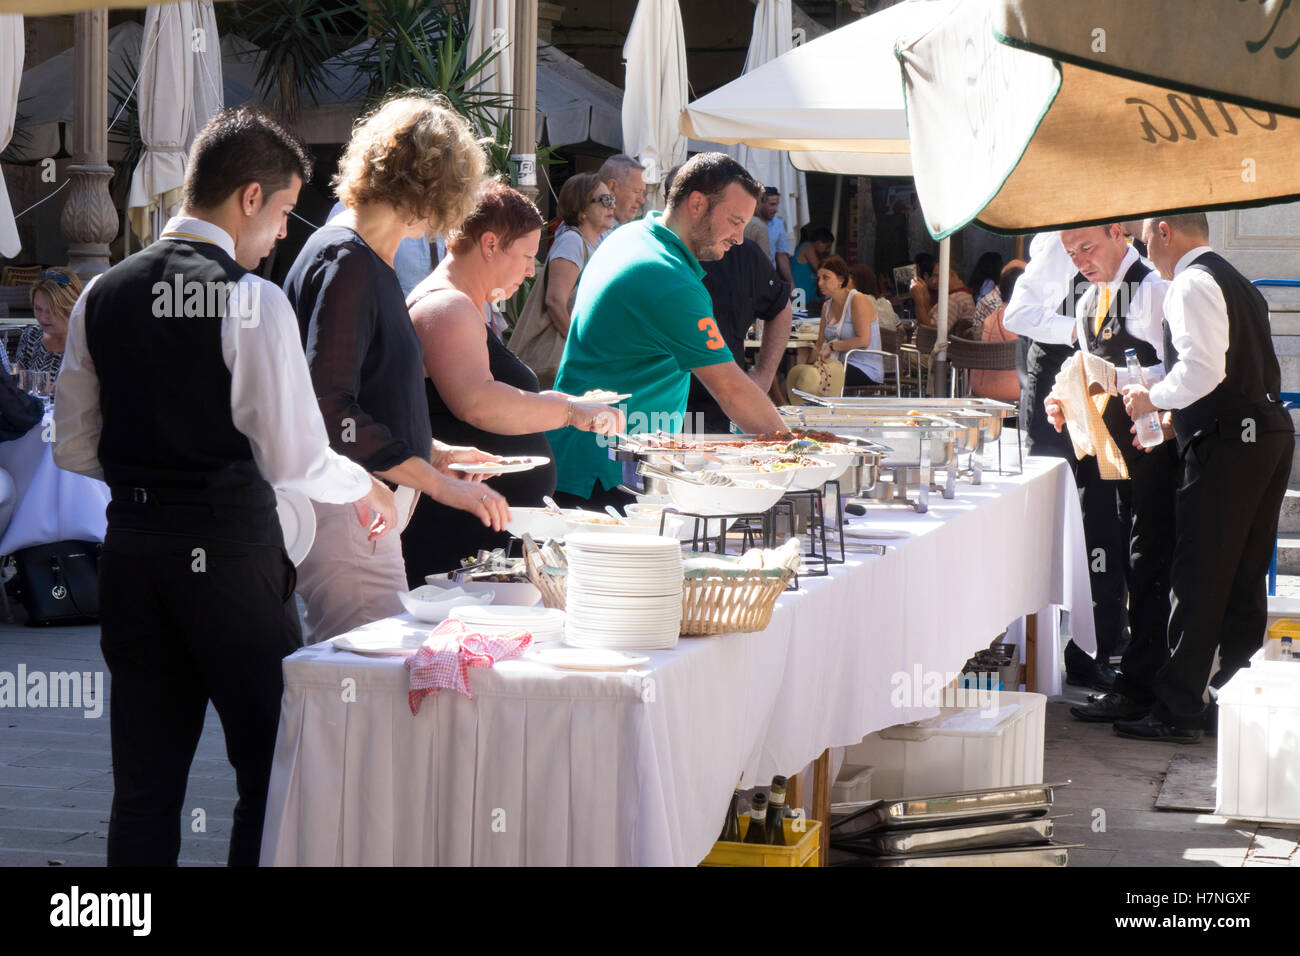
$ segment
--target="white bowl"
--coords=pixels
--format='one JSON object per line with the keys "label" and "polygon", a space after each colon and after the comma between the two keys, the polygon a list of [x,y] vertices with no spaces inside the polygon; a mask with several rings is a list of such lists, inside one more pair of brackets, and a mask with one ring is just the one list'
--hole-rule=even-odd
{"label": "white bowl", "polygon": [[[541,592],[530,582],[466,582],[457,585],[470,594],[480,594],[484,592],[494,592],[494,598],[490,603],[497,605],[524,606],[531,607],[541,603]],[[445,587],[450,583],[447,575],[428,575],[425,580],[431,585]]]}
{"label": "white bowl", "polygon": [[[695,486],[680,482],[669,482],[670,494],[676,507],[683,512],[702,515],[756,514],[765,512],[779,501],[787,489],[781,486],[767,488],[735,486]],[[691,522],[686,521],[687,528],[683,533],[689,536]]]}
{"label": "white bowl", "polygon": [[411,591],[399,592],[399,597],[407,612],[422,622],[431,623],[440,623],[445,620],[453,608],[465,605],[487,605],[493,600],[493,592],[489,590],[475,594],[463,588],[444,589],[432,584],[427,584]]}
{"label": "white bowl", "polygon": [[555,514],[546,508],[528,507],[511,507],[511,520],[505,529],[516,538],[526,533],[540,544],[550,539],[562,539],[567,531],[567,523],[564,516]]}

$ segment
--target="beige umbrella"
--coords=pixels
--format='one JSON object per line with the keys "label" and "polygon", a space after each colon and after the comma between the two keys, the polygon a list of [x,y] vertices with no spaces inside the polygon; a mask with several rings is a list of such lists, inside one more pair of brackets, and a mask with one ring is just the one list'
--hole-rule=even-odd
{"label": "beige umbrella", "polygon": [[[1288,3],[1198,2],[1193,20],[1185,3],[1162,2],[1065,4],[1031,0],[989,0],[962,3],[930,30],[899,44],[916,186],[931,234],[941,239],[974,220],[991,231],[1014,234],[1184,211],[1261,205],[1300,199],[1300,120],[1278,112],[1300,104],[1300,66],[1275,52],[1296,40],[1300,17],[1284,18]],[[1270,35],[1264,46],[1251,53],[1252,44]],[[1263,72],[1251,78],[1250,63]],[[1085,57],[1083,43],[1097,50]]]}
{"label": "beige umbrella", "polygon": [[[24,41],[23,18],[18,15],[0,15],[0,152],[6,148],[13,134],[24,58]],[[2,172],[0,172],[0,257],[12,258],[18,255],[21,247],[12,209]]]}
{"label": "beige umbrella", "polygon": [[[200,127],[221,102],[221,70],[219,42],[211,3],[186,2],[149,7],[142,38],[143,58],[138,89],[140,128],[145,150],[133,174],[127,205],[133,231],[143,240],[155,239],[161,227],[160,219],[180,202],[188,147]],[[208,114],[200,117],[195,104],[196,92]]]}
{"label": "beige umbrella", "polygon": [[[481,92],[501,95],[512,95],[514,91],[513,72],[513,55],[508,48],[514,36],[515,0],[471,0],[469,10],[469,31],[467,41],[466,63],[471,63],[490,49],[495,49],[499,53],[487,68],[487,74],[479,79]],[[493,108],[492,113],[501,112]]]}
{"label": "beige umbrella", "polygon": [[138,0],[61,0],[0,0],[0,14],[7,13],[29,14],[47,17],[97,9],[142,9],[149,5]]}
{"label": "beige umbrella", "polygon": [[662,209],[665,202],[660,185],[666,172],[687,159],[687,140],[679,128],[679,117],[687,101],[687,74],[683,27],[677,0],[639,0],[623,51],[627,69],[622,114],[624,152],[635,157],[645,166],[646,209]]}

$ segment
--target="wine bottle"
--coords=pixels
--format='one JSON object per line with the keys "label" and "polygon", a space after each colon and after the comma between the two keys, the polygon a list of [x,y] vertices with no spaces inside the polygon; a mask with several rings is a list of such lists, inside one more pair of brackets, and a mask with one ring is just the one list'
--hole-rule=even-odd
{"label": "wine bottle", "polygon": [[766,823],[767,797],[761,792],[755,794],[752,800],[749,825],[744,838],[743,842],[747,844],[766,844]]}
{"label": "wine bottle", "polygon": [[739,820],[739,806],[741,782],[739,779],[730,802],[719,839],[726,842],[741,842]]}
{"label": "wine bottle", "polygon": [[772,779],[766,814],[767,843],[771,845],[782,846],[787,844],[783,823],[786,796],[787,778],[778,774]]}

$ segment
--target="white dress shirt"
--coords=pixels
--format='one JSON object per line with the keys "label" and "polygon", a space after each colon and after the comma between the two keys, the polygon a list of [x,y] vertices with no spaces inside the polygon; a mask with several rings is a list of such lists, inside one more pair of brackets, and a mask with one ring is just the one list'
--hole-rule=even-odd
{"label": "white dress shirt", "polygon": [[[1153,269],[1142,280],[1135,290],[1121,290],[1127,272],[1141,258],[1130,244],[1117,270],[1115,278],[1107,284],[1110,291],[1110,302],[1114,303],[1125,296],[1129,297],[1124,325],[1129,333],[1153,346],[1158,357],[1163,357],[1163,306],[1170,284]],[[1095,284],[1079,301],[1077,323],[1090,326],[1095,322],[1098,288]],[[1163,361],[1143,369],[1147,385],[1164,378],[1165,370]],[[1126,366],[1117,364],[1117,389],[1131,384]]]}
{"label": "white dress shirt", "polygon": [[1164,409],[1185,408],[1214,390],[1226,376],[1226,353],[1229,343],[1229,323],[1226,302],[1218,283],[1204,270],[1188,268],[1196,259],[1212,250],[1207,244],[1188,251],[1177,263],[1165,303],[1165,314],[1178,360],[1162,382],[1150,389],[1150,398],[1156,407]]}
{"label": "white dress shirt", "polygon": [[1003,317],[1003,324],[1006,329],[1044,344],[1070,345],[1074,339],[1074,319],[1059,312],[1078,270],[1062,246],[1058,232],[1038,233],[1031,241],[1026,270],[1017,281]]}
{"label": "white dress shirt", "polygon": [[[369,475],[357,464],[331,450],[311,382],[295,312],[278,286],[250,272],[240,279],[232,293],[221,327],[222,357],[231,374],[231,410],[234,426],[248,438],[255,462],[263,477],[275,488],[298,492],[323,503],[348,503],[362,498],[373,486]],[[102,480],[105,476],[97,455],[102,423],[98,377],[87,344],[84,313],[92,279],[71,312],[64,359],[56,388],[54,460],[61,468]],[[167,222],[162,237],[175,233],[208,241],[234,258],[234,239],[221,228],[200,219],[174,217]]]}

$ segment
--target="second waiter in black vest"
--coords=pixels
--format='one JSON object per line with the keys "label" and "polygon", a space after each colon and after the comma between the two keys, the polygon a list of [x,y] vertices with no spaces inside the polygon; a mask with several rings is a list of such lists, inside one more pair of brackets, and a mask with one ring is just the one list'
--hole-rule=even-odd
{"label": "second waiter in black vest", "polygon": [[[1267,618],[1266,574],[1275,545],[1279,514],[1290,472],[1294,443],[1293,421],[1280,401],[1281,373],[1272,342],[1267,302],[1245,277],[1209,247],[1206,215],[1193,214],[1145,220],[1142,231],[1153,261],[1172,282],[1166,301],[1164,353],[1169,375],[1150,389],[1126,388],[1126,403],[1133,418],[1157,409],[1168,410],[1181,462],[1176,504],[1177,536],[1172,568],[1172,607],[1167,638],[1171,655],[1154,679],[1154,704],[1144,717],[1115,721],[1115,731],[1122,736],[1193,744],[1215,721],[1214,693],[1262,646]],[[1212,690],[1209,709],[1202,703],[1208,681]],[[1218,672],[1210,678],[1217,649],[1220,660]]]}
{"label": "second waiter in black vest", "polygon": [[285,552],[273,487],[298,491],[316,500],[354,504],[353,518],[374,541],[396,525],[393,494],[359,467],[331,450],[299,340],[296,317],[279,288],[249,271],[271,252],[312,166],[302,146],[274,122],[252,110],[221,111],[199,133],[190,152],[181,214],[169,220],[158,240],[92,281],[72,312],[56,407],[56,461],[61,467],[107,481],[112,494],[100,570],[101,646],[112,677],[111,725],[114,790],[107,846],[108,865],[176,865],[188,774],[210,701],[220,717],[240,799],[234,809],[228,863],[257,864],[282,691],[281,660],[303,643],[294,599],[295,571]]}
{"label": "second waiter in black vest", "polygon": [[[1102,419],[1123,459],[1130,478],[1110,481],[1102,477],[1095,455],[1074,462],[1083,516],[1097,626],[1097,670],[1110,678],[1109,656],[1123,648],[1123,661],[1111,692],[1072,713],[1082,720],[1110,720],[1135,714],[1138,707],[1149,705],[1155,670],[1163,663],[1168,610],[1169,570],[1173,544],[1173,504],[1176,456],[1163,446],[1148,456],[1132,446],[1129,418],[1119,397],[1113,395],[1103,409]],[[1128,244],[1119,224],[1063,231],[1060,240],[1077,269],[1092,285],[1080,300],[1074,322],[1074,346],[1115,365],[1118,386],[1128,385],[1125,354],[1135,350],[1148,382],[1164,376],[1161,355],[1163,304],[1168,285]]]}

